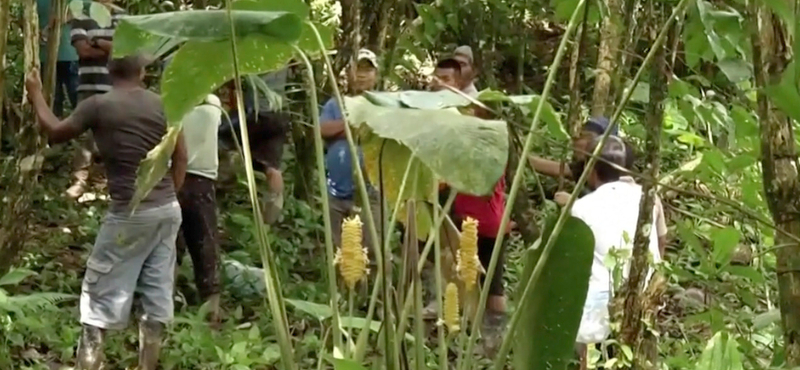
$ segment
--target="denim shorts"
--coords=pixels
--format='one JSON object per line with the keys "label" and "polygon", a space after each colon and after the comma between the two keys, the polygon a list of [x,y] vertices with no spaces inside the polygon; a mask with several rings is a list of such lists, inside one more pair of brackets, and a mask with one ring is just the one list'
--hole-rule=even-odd
{"label": "denim shorts", "polygon": [[127,326],[135,293],[139,293],[145,319],[169,324],[173,317],[174,270],[176,259],[175,240],[182,221],[180,206],[176,200],[165,205],[137,211],[132,216],[112,213],[107,214],[97,236],[94,247],[88,260],[80,300],[80,323],[106,329],[122,329]]}

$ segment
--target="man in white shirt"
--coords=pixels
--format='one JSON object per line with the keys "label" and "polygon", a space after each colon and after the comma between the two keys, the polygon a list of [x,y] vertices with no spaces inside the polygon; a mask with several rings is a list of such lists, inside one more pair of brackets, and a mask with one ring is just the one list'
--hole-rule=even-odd
{"label": "man in white shirt", "polygon": [[[575,202],[571,211],[573,216],[582,220],[591,228],[595,238],[594,255],[588,292],[576,341],[581,349],[583,363],[585,359],[585,345],[603,342],[610,333],[608,305],[614,292],[614,284],[613,271],[620,271],[605,264],[609,254],[619,255],[618,251],[625,250],[626,260],[621,267],[622,277],[627,277],[633,242],[636,232],[642,194],[641,186],[635,183],[631,177],[622,175],[622,171],[605,162],[607,161],[623,168],[626,162],[626,149],[622,140],[614,136],[609,136],[600,154],[603,161],[597,161],[586,183],[593,191]],[[658,240],[659,232],[657,226],[650,229],[649,251],[655,264],[660,262],[662,258]],[[654,207],[649,219],[658,221],[658,208]],[[599,143],[599,137],[594,139],[589,148],[590,153]]]}
{"label": "man in white shirt", "polygon": [[[192,259],[196,286],[201,300],[209,302],[209,320],[215,324],[219,318],[220,288],[218,272],[217,227],[215,184],[218,174],[218,129],[221,121],[220,98],[210,93],[202,105],[196,107],[183,118],[183,131],[186,143],[188,160],[185,183],[178,194],[183,220],[178,240],[179,257],[187,249]],[[178,258],[179,264],[182,258]]]}

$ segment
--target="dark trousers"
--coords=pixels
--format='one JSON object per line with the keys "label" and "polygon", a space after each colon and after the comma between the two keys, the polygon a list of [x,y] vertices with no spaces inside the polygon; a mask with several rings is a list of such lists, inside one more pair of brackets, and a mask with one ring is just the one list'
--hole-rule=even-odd
{"label": "dark trousers", "polygon": [[[58,117],[63,118],[64,103],[65,98],[69,100],[70,106],[74,109],[77,105],[78,101],[77,90],[79,84],[78,69],[78,61],[57,61],[56,66],[56,72],[54,90],[54,95],[53,112]],[[45,69],[44,60],[40,69],[43,73]]]}
{"label": "dark trousers", "polygon": [[201,299],[205,301],[209,296],[220,293],[218,270],[217,227],[216,202],[214,180],[196,175],[187,174],[184,184],[178,194],[178,199],[181,205],[183,220],[177,242],[178,256],[178,263],[180,263],[187,248],[192,260],[196,286]]}

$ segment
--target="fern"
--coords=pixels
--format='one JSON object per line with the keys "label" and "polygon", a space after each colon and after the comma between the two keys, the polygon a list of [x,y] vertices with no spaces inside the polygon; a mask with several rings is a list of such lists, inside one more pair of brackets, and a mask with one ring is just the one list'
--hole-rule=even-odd
{"label": "fern", "polygon": [[[58,293],[36,293],[25,295],[20,295],[10,296],[7,291],[0,289],[0,313],[12,312],[20,316],[43,309],[51,307],[68,300],[75,299],[74,295]],[[17,285],[25,279],[37,273],[26,269],[13,269],[0,278],[0,286]]]}

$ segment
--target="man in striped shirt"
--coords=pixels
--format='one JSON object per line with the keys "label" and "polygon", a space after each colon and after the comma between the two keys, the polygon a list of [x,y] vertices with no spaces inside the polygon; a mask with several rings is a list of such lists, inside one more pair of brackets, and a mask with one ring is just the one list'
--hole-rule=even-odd
{"label": "man in striped shirt", "polygon": [[[107,7],[111,15],[111,23],[103,28],[97,20],[87,17],[76,18],[71,20],[72,29],[70,35],[72,45],[79,55],[79,75],[78,100],[82,101],[94,95],[106,93],[111,90],[111,82],[108,72],[107,65],[111,55],[113,35],[119,16],[124,13],[121,9],[111,4],[111,0],[101,0],[97,2]],[[85,137],[74,156],[73,167],[74,171],[73,175],[75,182],[67,191],[67,195],[75,199],[79,198],[85,190],[93,155],[97,153],[96,147],[91,137]],[[88,1],[84,3],[84,15],[88,15],[92,2]]]}

